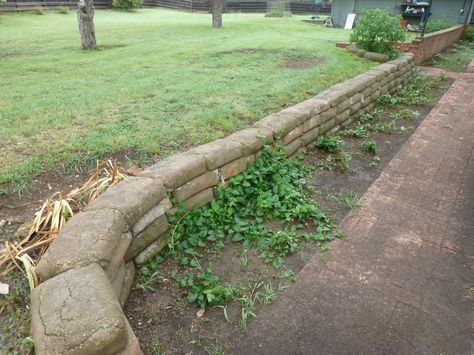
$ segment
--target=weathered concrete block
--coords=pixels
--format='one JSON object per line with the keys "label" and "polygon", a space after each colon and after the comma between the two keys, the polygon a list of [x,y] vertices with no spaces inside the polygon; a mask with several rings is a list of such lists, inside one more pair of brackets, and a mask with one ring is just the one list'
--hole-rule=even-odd
{"label": "weathered concrete block", "polygon": [[183,201],[194,195],[199,192],[207,188],[215,186],[219,183],[219,178],[217,170],[209,171],[189,181],[182,186],[176,189],[173,193],[175,197],[178,201]]}
{"label": "weathered concrete block", "polygon": [[244,156],[249,156],[253,154],[262,149],[263,145],[267,144],[271,144],[273,141],[273,131],[270,129],[261,127],[263,128],[249,128],[241,130],[229,136],[228,135],[228,139],[239,143],[242,147],[243,152]]}
{"label": "weathered concrete block", "polygon": [[363,100],[365,100],[370,97],[374,90],[374,89],[372,86],[367,88],[362,92],[363,98]]}
{"label": "weathered concrete block", "polygon": [[363,49],[358,48],[356,45],[353,44],[346,47],[346,49],[347,51],[360,57],[364,57],[365,53],[367,53],[367,51]]}
{"label": "weathered concrete block", "polygon": [[319,127],[315,127],[307,132],[301,137],[302,145],[305,146],[310,145],[308,144],[314,143],[319,134]]}
{"label": "weathered concrete block", "polygon": [[335,117],[323,123],[319,126],[319,134],[322,135],[326,133],[336,125],[336,119]]}
{"label": "weathered concrete block", "polygon": [[350,116],[354,115],[355,114],[360,110],[362,106],[362,102],[360,101],[356,103],[352,105],[351,104],[350,111]]}
{"label": "weathered concrete block", "polygon": [[214,141],[197,147],[192,150],[202,156],[206,164],[207,170],[211,171],[216,169],[226,164],[243,156],[243,152],[242,147],[238,142],[225,138],[223,139],[219,139]]}
{"label": "weathered concrete block", "polygon": [[369,70],[369,72],[380,71],[378,72],[392,73],[398,70],[398,66],[390,63],[390,62],[386,63],[385,63],[378,66]]}
{"label": "weathered concrete block", "polygon": [[293,141],[294,140],[299,137],[303,134],[303,125],[299,125],[301,126],[298,126],[288,133],[281,139],[282,144],[286,145]]}
{"label": "weathered concrete block", "polygon": [[176,154],[153,165],[141,172],[140,176],[155,178],[161,179],[166,189],[172,190],[184,184],[190,180],[202,174],[207,171],[204,159],[199,155],[191,151],[187,151],[182,153]]}
{"label": "weathered concrete block", "polygon": [[143,353],[140,348],[138,340],[133,332],[133,331],[128,323],[127,324],[127,335],[128,341],[125,349],[124,350],[117,353],[114,355],[143,355]]}
{"label": "weathered concrete block", "polygon": [[109,279],[113,279],[120,266],[131,243],[132,239],[132,235],[129,231],[121,235],[122,236],[116,248],[107,268],[105,269],[106,273],[109,277]]}
{"label": "weathered concrete block", "polygon": [[313,97],[313,98],[304,101],[303,103],[309,105],[311,109],[309,114],[307,118],[308,119],[329,109],[331,105],[327,101],[320,98]]}
{"label": "weathered concrete block", "polygon": [[349,99],[346,100],[340,103],[337,107],[337,114],[338,114],[346,110],[350,107],[351,103],[351,100]]}
{"label": "weathered concrete block", "polygon": [[350,114],[350,108],[349,108],[344,111],[338,114],[336,118],[336,124],[340,124],[342,123],[349,118]]}
{"label": "weathered concrete block", "polygon": [[353,118],[349,118],[347,119],[343,122],[342,122],[340,126],[342,127],[340,128],[344,128],[351,124],[354,120]]}
{"label": "weathered concrete block", "polygon": [[116,209],[120,211],[129,225],[133,225],[144,215],[166,197],[166,193],[161,180],[150,178],[140,177],[138,178],[130,177],[125,180],[110,188],[102,194],[89,205],[86,210]]}
{"label": "weathered concrete block", "polygon": [[127,261],[133,258],[137,255],[168,230],[169,224],[167,218],[165,214],[160,216],[142,232],[132,239],[132,241],[124,257]]}
{"label": "weathered concrete block", "polygon": [[242,172],[246,169],[248,163],[251,163],[255,161],[255,155],[250,155],[252,156],[243,157],[236,160],[224,166],[219,169],[220,174],[222,179],[226,180]]}
{"label": "weathered concrete block", "polygon": [[298,138],[287,145],[285,147],[286,152],[286,156],[288,157],[294,154],[302,145],[301,139]]}
{"label": "weathered concrete block", "polygon": [[123,260],[119,267],[117,272],[111,281],[111,285],[118,300],[119,299],[123,284],[125,275],[125,263]]}
{"label": "weathered concrete block", "polygon": [[274,138],[274,140],[279,139],[298,126],[302,124],[305,120],[305,113],[293,112],[291,110],[287,109],[266,117],[259,121],[254,124],[254,127],[261,128],[266,128],[272,130]]}
{"label": "weathered concrete block", "polygon": [[158,218],[163,215],[172,208],[171,201],[166,196],[159,204],[154,207],[132,226],[132,232],[134,237],[136,236],[148,227],[152,223]]}
{"label": "weathered concrete block", "polygon": [[303,124],[303,132],[307,132],[313,129],[321,124],[321,115],[319,114],[314,116],[308,120]]}
{"label": "weathered concrete block", "polygon": [[388,62],[389,58],[387,55],[379,53],[372,52],[368,52],[363,55],[363,57],[366,59],[382,63]]}
{"label": "weathered concrete block", "polygon": [[86,266],[69,270],[41,284],[32,291],[31,298],[33,336],[35,340],[35,351],[37,355],[65,354],[76,355],[104,354],[114,354],[125,349],[128,342],[127,321],[116,298],[114,291],[106,275],[99,265],[91,264]]}
{"label": "weathered concrete block", "polygon": [[147,263],[151,259],[157,255],[170,243],[171,239],[171,232],[169,232],[164,234],[159,238],[151,244],[134,258],[134,261],[137,266],[141,266]]}
{"label": "weathered concrete block", "polygon": [[340,84],[337,84],[325,90],[319,94],[315,96],[315,98],[324,100],[328,102],[331,108],[332,107],[336,107],[338,104],[347,99],[347,91],[345,87]]}
{"label": "weathered concrete block", "polygon": [[350,101],[351,105],[353,105],[360,102],[361,100],[362,102],[363,97],[362,93],[358,92],[360,93],[357,93],[352,96],[351,95]]}
{"label": "weathered concrete block", "polygon": [[93,263],[97,263],[105,269],[110,278],[117,272],[113,262],[117,256],[116,251],[123,242],[128,242],[122,240],[127,227],[122,214],[116,210],[98,210],[82,212],[72,217],[58,235],[38,264],[36,270],[41,279],[44,281],[70,269],[75,268]]}
{"label": "weathered concrete block", "polygon": [[134,282],[135,272],[135,265],[133,261],[128,261],[130,262],[125,263],[124,273],[124,277],[120,294],[118,299],[121,306],[123,308],[127,300]]}
{"label": "weathered concrete block", "polygon": [[[213,200],[214,196],[213,192],[213,188],[209,188],[207,189],[202,191],[194,195],[188,199],[184,201],[183,202],[183,207],[185,211],[188,211],[201,206]],[[168,213],[173,214],[176,212],[176,208],[175,208]]]}
{"label": "weathered concrete block", "polygon": [[325,123],[327,121],[332,119],[336,117],[337,113],[337,109],[334,107],[333,107],[322,113],[320,117],[321,117],[321,123]]}

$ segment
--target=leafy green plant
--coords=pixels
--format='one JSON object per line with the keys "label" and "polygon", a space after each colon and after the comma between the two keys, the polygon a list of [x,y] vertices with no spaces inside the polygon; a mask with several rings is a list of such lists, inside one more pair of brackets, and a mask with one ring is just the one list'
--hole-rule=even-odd
{"label": "leafy green plant", "polygon": [[113,0],[112,3],[112,7],[128,11],[135,11],[136,9],[140,8],[143,2],[143,0]]}
{"label": "leafy green plant", "polygon": [[57,12],[61,14],[68,14],[69,12],[69,7],[67,6],[62,5],[57,8]]}
{"label": "leafy green plant", "polygon": [[213,274],[212,266],[208,266],[207,270],[198,274],[194,274],[190,272],[186,272],[181,278],[175,271],[172,276],[178,283],[181,288],[188,288],[188,293],[187,298],[189,303],[197,303],[201,308],[205,308],[210,305],[216,305],[224,303],[233,297],[234,291],[232,287],[220,284],[220,278]]}
{"label": "leafy green plant", "polygon": [[346,193],[340,192],[342,193],[332,194],[328,195],[328,198],[336,201],[339,205],[348,209],[351,209],[360,205],[359,200],[361,195],[353,191],[351,191]]}
{"label": "leafy green plant", "polygon": [[465,39],[469,42],[474,42],[474,27],[468,27],[465,32]]}
{"label": "leafy green plant", "polygon": [[402,104],[402,99],[396,96],[393,96],[389,94],[385,94],[378,97],[376,102],[380,105],[390,107],[394,107],[399,105]]}
{"label": "leafy green plant", "polygon": [[391,114],[391,117],[396,119],[400,118],[406,120],[412,120],[419,116],[420,114],[420,112],[405,108],[403,108]]}
{"label": "leafy green plant", "polygon": [[348,128],[342,132],[343,135],[358,138],[366,138],[368,134],[365,126],[361,124],[359,124],[354,128]]}
{"label": "leafy green plant", "polygon": [[375,141],[373,140],[364,140],[361,145],[364,150],[369,153],[371,153],[375,155],[377,154],[377,145]]}
{"label": "leafy green plant", "polygon": [[287,10],[285,1],[278,0],[274,2],[269,3],[273,5],[271,10],[265,14],[265,17],[292,17],[291,12]]}
{"label": "leafy green plant", "polygon": [[319,148],[328,152],[333,153],[341,151],[345,143],[344,142],[339,136],[335,135],[330,135],[326,136],[322,136],[318,138],[315,145]]}
{"label": "leafy green plant", "polygon": [[40,5],[33,7],[32,11],[34,15],[35,14],[38,15],[43,15],[44,13],[44,7]]}
{"label": "leafy green plant", "polygon": [[400,24],[400,16],[396,17],[390,16],[388,12],[380,9],[376,9],[372,10],[368,10],[363,13],[361,19],[357,21],[356,25],[350,37],[350,41],[355,43],[358,48],[364,49],[373,52],[385,54],[392,58],[396,57],[398,54],[396,47],[396,43],[405,41],[405,33]]}

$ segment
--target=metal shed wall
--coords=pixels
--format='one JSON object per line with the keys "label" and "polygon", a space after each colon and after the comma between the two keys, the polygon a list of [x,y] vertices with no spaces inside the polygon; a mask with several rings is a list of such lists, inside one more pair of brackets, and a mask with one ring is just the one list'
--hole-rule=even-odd
{"label": "metal shed wall", "polygon": [[[333,23],[339,27],[343,27],[347,18],[347,14],[355,11],[355,13],[360,14],[365,10],[377,8],[386,9],[392,14],[396,15],[400,14],[400,6],[402,2],[401,0],[332,0],[332,15]],[[468,17],[472,4],[474,0],[433,0],[432,13],[432,18],[447,20],[456,23],[465,23]],[[460,11],[464,7],[464,12],[462,16]]]}

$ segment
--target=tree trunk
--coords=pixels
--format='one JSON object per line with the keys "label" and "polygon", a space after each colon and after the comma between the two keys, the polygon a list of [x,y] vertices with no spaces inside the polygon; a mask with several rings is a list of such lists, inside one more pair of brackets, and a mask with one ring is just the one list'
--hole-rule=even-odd
{"label": "tree trunk", "polygon": [[212,26],[215,28],[221,28],[222,26],[222,21],[223,1],[225,0],[213,0],[212,2],[211,0],[212,10]]}
{"label": "tree trunk", "polygon": [[95,29],[93,20],[94,16],[94,9],[92,0],[79,0],[77,16],[81,40],[81,45],[82,49],[94,49],[97,47],[95,33]]}

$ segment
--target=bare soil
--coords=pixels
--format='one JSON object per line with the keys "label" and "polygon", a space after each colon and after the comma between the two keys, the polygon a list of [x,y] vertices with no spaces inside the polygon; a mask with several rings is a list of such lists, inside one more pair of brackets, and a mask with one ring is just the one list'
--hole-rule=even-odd
{"label": "bare soil", "polygon": [[[144,290],[138,287],[133,290],[124,309],[133,329],[138,337],[143,351],[147,354],[222,354],[231,346],[225,342],[235,338],[243,339],[246,331],[239,323],[241,316],[241,302],[231,301],[226,307],[227,320],[224,314],[224,308],[220,307],[207,308],[204,315],[198,313],[199,307],[187,303],[185,291],[181,290],[171,276],[172,271],[178,271],[176,264],[169,259],[159,266],[159,279],[152,286],[155,290]],[[349,152],[352,157],[348,171],[338,169],[330,171],[313,167],[324,160],[328,153],[316,149],[307,153],[302,163],[313,168],[314,175],[308,179],[307,187],[311,195],[334,220],[336,224],[349,212],[349,208],[337,198],[350,193],[362,195],[376,178],[438,101],[451,83],[445,81],[446,85],[433,91],[432,95],[433,99],[429,104],[405,107],[417,111],[421,114],[412,120],[399,119],[394,134],[370,133],[368,138],[377,142],[378,159],[374,160],[374,154],[368,153],[361,148],[362,139],[345,137],[344,151]],[[222,252],[204,258],[204,262],[212,262],[214,272],[220,277],[222,282],[251,289],[256,285],[262,283],[271,284],[277,294],[290,287],[297,278],[282,278],[281,273],[286,270],[291,270],[297,275],[309,259],[320,252],[311,242],[301,245],[297,252],[287,258],[283,267],[276,269],[264,263],[253,250],[244,251],[240,244],[227,243]],[[255,301],[255,313],[257,317],[265,311],[265,305]],[[381,119],[388,122],[390,118],[388,114]],[[263,286],[256,291],[263,293]]]}

